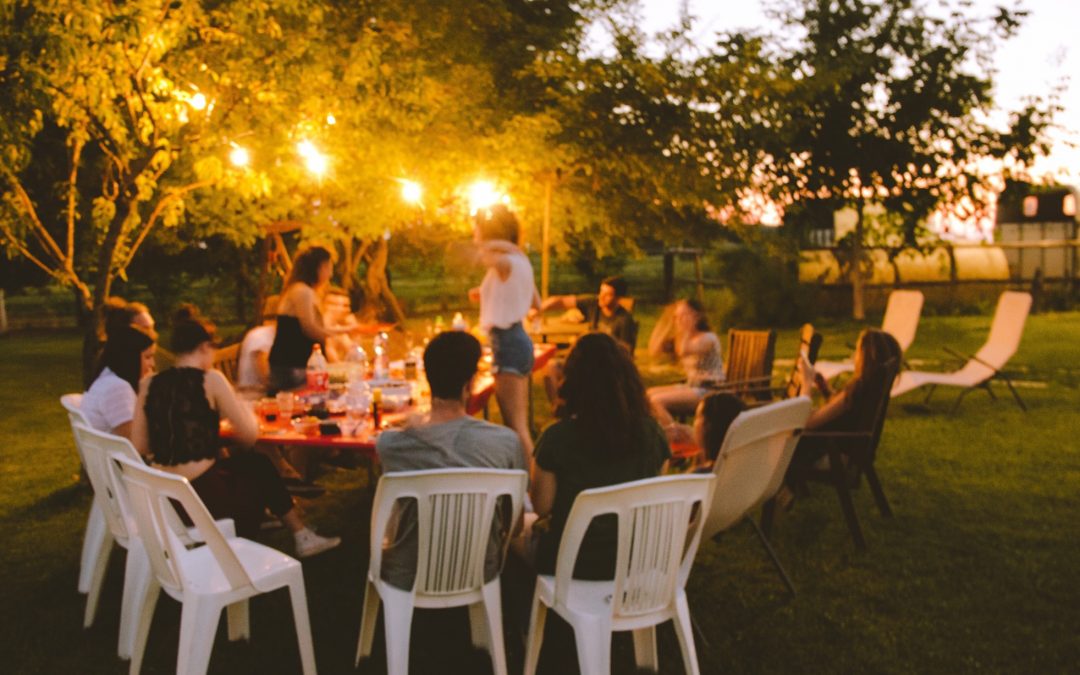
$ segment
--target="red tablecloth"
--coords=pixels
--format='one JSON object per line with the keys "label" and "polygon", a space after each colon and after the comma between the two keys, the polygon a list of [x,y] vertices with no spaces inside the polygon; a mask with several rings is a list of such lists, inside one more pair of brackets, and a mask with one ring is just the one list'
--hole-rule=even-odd
{"label": "red tablecloth", "polygon": [[[276,423],[267,425],[260,420],[260,432],[257,442],[278,445],[334,448],[356,452],[374,457],[377,434],[370,430],[366,434],[358,436],[346,436],[304,435],[289,427]],[[468,414],[475,415],[484,409],[494,390],[494,378],[488,371],[477,376],[474,381],[474,387],[467,408]],[[556,345],[540,344],[534,346],[534,373],[544,368],[556,352]],[[392,426],[401,422],[411,411],[407,410],[402,412],[385,413],[383,417],[384,425]],[[232,431],[227,421],[222,421],[221,438],[226,439],[232,438]]]}

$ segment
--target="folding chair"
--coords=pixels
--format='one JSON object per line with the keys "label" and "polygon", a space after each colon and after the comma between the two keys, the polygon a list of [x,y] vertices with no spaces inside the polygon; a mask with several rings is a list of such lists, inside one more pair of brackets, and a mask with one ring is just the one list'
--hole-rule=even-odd
{"label": "folding chair", "polygon": [[[534,675],[539,657],[548,608],[566,620],[574,630],[580,668],[582,674],[597,675],[609,674],[612,631],[633,631],[637,667],[658,670],[655,625],[672,619],[687,673],[698,675],[699,669],[685,587],[697,551],[714,484],[713,475],[683,475],[649,479],[583,491],[578,495],[570,511],[557,556],[555,575],[539,575],[534,593],[524,668],[525,675]],[[594,518],[612,513],[619,519],[615,579],[608,581],[584,581],[571,577],[587,529]]]}
{"label": "folding chair", "polygon": [[898,396],[921,386],[931,385],[923,403],[928,403],[937,385],[961,387],[962,390],[951,411],[956,412],[965,396],[976,389],[984,389],[992,398],[996,398],[990,386],[991,381],[999,378],[1004,381],[1022,411],[1028,410],[1004,368],[1017,351],[1022,338],[1025,323],[1031,308],[1032,296],[1025,292],[1006,291],[1000,296],[987,340],[976,354],[965,356],[947,347],[946,351],[961,360],[967,357],[967,362],[958,370],[948,373],[908,370],[900,374],[892,390],[892,396]]}
{"label": "folding chair", "polygon": [[[820,439],[828,445],[826,456],[828,467],[820,470],[810,469],[800,476],[794,476],[795,482],[813,481],[830,483],[835,487],[848,528],[858,549],[865,549],[866,545],[855,510],[851,494],[851,486],[860,476],[865,476],[878,509],[884,517],[892,517],[892,513],[874,466],[877,451],[887,413],[891,390],[899,365],[899,357],[888,361],[885,365],[886,372],[877,391],[864,391],[863,395],[872,413],[859,418],[857,426],[841,431],[803,431],[802,439]],[[771,526],[772,510],[767,509],[763,517],[763,528],[768,532]]]}
{"label": "folding chair", "polygon": [[[905,353],[914,340],[924,302],[923,292],[913,290],[897,290],[890,293],[882,325],[882,330],[892,335],[900,345],[901,353]],[[854,371],[854,363],[849,359],[842,362],[820,361],[815,364],[815,370],[828,381],[842,373]]]}
{"label": "folding chair", "polygon": [[[371,653],[379,607],[383,604],[388,674],[408,675],[410,632],[414,608],[443,608],[469,605],[471,634],[474,646],[487,648],[491,656],[495,675],[507,675],[502,625],[500,578],[485,580],[485,565],[499,498],[506,497],[510,499],[509,519],[504,522],[508,534],[520,517],[528,477],[524,470],[452,469],[388,473],[380,477],[372,508],[371,551],[355,664]],[[403,590],[382,579],[383,546],[392,518],[397,518],[399,527],[416,519],[417,565],[412,589]],[[415,502],[415,508],[403,515],[399,500]],[[506,535],[500,551],[500,564],[510,538]]]}
{"label": "folding chair", "polygon": [[749,514],[774,496],[781,486],[800,433],[811,411],[811,400],[807,397],[796,397],[745,411],[736,418],[728,430],[713,469],[716,479],[715,491],[704,527],[704,537],[714,539],[743,519],[751,524],[788,589],[794,596],[795,588],[762,530]]}

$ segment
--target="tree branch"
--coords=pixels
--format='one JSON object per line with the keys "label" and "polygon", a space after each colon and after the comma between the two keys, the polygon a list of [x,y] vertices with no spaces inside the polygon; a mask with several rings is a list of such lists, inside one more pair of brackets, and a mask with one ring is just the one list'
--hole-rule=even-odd
{"label": "tree branch", "polygon": [[77,203],[77,179],[84,142],[77,139],[72,149],[71,158],[71,169],[68,181],[67,233],[65,264],[66,269],[73,274],[74,270],[74,238]]}
{"label": "tree branch", "polygon": [[213,181],[205,180],[190,184],[174,190],[160,199],[142,227],[139,235],[129,250],[125,260],[119,268],[119,272],[124,272],[131,263],[135,254],[158,219],[166,206],[191,191],[211,185]]}
{"label": "tree branch", "polygon": [[63,253],[40,219],[30,197],[16,175],[5,167],[4,174],[7,178],[9,183],[17,195],[25,211],[30,225],[30,229],[34,234],[36,238],[50,256],[54,258],[58,265],[63,265],[65,259]]}

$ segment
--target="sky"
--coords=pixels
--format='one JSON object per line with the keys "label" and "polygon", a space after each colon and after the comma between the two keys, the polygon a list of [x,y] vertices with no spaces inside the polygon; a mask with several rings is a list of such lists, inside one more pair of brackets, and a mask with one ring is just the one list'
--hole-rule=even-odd
{"label": "sky", "polygon": [[[1049,157],[1040,160],[1033,169],[1036,176],[1049,175],[1080,187],[1080,81],[1068,81],[1069,73],[1080,73],[1080,41],[1076,38],[1080,25],[1080,0],[1022,0],[1021,4],[1030,12],[1016,37],[997,46],[994,57],[997,69],[995,98],[1002,111],[1019,109],[1026,97],[1049,94],[1056,86],[1064,86],[1059,102],[1065,109],[1054,118],[1059,128],[1053,133],[1054,147]],[[691,15],[696,17],[694,38],[705,46],[716,31],[743,29],[767,31],[772,24],[765,14],[765,0],[687,0]],[[651,33],[670,27],[677,21],[680,4],[679,0],[642,0],[643,30]],[[993,14],[997,5],[1008,4],[1012,0],[972,0],[972,13]]]}

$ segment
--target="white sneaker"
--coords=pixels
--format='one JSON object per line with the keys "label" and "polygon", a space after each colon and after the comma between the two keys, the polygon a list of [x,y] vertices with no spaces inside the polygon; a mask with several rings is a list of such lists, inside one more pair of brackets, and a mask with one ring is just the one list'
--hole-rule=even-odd
{"label": "white sneaker", "polygon": [[306,528],[295,535],[295,550],[297,558],[307,558],[337,547],[341,542],[340,537],[323,537]]}

